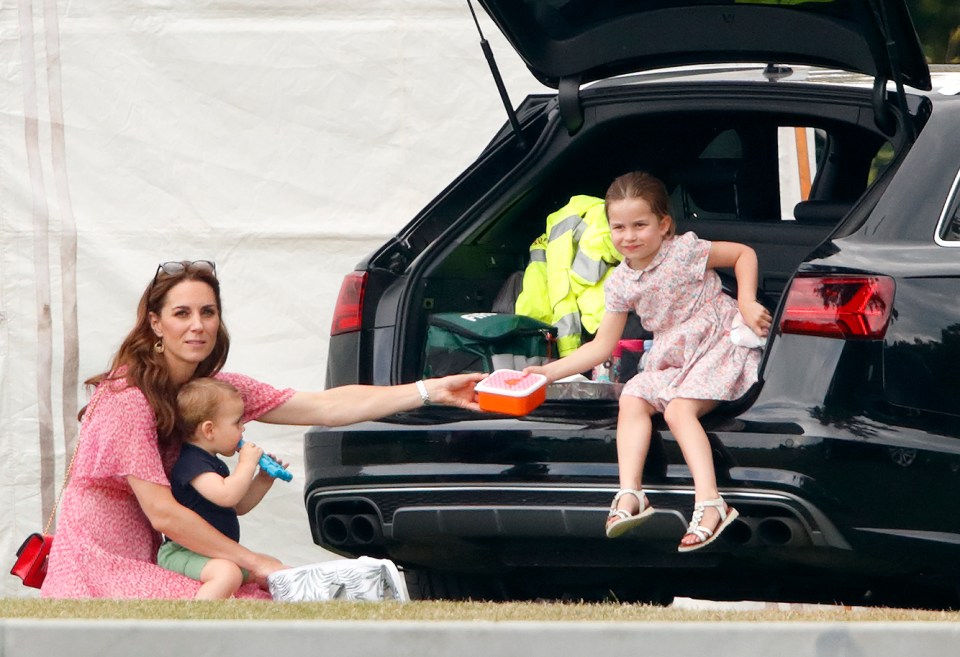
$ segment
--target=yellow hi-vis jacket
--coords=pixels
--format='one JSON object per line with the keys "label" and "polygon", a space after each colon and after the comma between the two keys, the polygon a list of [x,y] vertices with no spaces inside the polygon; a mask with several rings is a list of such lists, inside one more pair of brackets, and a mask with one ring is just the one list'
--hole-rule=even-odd
{"label": "yellow hi-vis jacket", "polygon": [[605,309],[603,287],[603,282],[622,257],[613,247],[602,199],[583,195],[571,197],[566,206],[546,217],[546,231],[530,246],[530,261],[524,273],[522,289],[515,306],[516,313],[526,315],[556,326],[558,330],[558,352],[561,357],[567,355],[580,346],[582,328],[591,334],[596,332]]}

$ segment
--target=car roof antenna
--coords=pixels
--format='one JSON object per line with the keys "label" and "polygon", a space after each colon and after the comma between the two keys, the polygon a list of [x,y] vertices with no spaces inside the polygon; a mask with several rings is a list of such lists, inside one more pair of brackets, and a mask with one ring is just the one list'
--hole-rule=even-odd
{"label": "car roof antenna", "polygon": [[483,34],[475,11],[471,0],[466,0],[479,34],[481,47],[496,84],[498,91],[507,113],[509,121],[516,138],[518,146],[522,150],[526,150],[526,145],[516,113],[510,100],[501,75],[497,66],[491,49],[489,43],[485,38]]}

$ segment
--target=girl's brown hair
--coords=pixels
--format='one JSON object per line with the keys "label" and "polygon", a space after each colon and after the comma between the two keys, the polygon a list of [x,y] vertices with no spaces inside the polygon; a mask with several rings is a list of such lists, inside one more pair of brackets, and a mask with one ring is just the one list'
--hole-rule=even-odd
{"label": "girl's brown hair", "polygon": [[[151,328],[150,313],[160,315],[170,289],[185,281],[197,281],[205,283],[213,290],[218,314],[220,320],[214,348],[209,356],[198,365],[195,377],[211,376],[220,371],[226,361],[230,344],[229,335],[222,318],[222,307],[219,283],[213,270],[207,267],[194,267],[190,261],[182,261],[183,270],[175,274],[168,274],[160,269],[142,295],[138,305],[135,326],[122,342],[108,371],[89,378],[85,384],[94,386],[104,381],[125,380],[128,385],[136,387],[142,391],[155,414],[157,423],[158,445],[162,454],[172,447],[180,444],[181,438],[176,430],[176,398],[178,387],[171,379],[163,355],[153,348],[158,339]],[[80,412],[79,417],[87,410],[85,406]]]}
{"label": "girl's brown hair", "polygon": [[[610,185],[605,196],[605,203],[608,207],[613,202],[631,199],[640,198],[646,201],[659,219],[670,215],[669,198],[665,185],[660,179],[644,171],[634,171],[617,177]],[[671,221],[668,236],[674,235],[676,230],[675,222]]]}

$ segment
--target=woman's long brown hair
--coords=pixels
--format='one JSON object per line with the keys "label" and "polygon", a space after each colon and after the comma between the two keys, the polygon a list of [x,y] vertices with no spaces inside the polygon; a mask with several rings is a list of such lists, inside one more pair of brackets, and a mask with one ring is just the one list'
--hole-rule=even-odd
{"label": "woman's long brown hair", "polygon": [[[172,382],[163,355],[153,349],[157,339],[151,327],[150,314],[160,315],[169,291],[183,281],[202,281],[212,288],[220,321],[214,348],[210,355],[198,365],[194,377],[212,376],[221,370],[226,360],[230,344],[229,335],[222,319],[222,309],[219,283],[214,273],[207,268],[192,268],[189,262],[184,261],[184,270],[177,274],[167,274],[161,271],[144,292],[138,305],[136,323],[134,327],[122,342],[109,370],[85,380],[85,384],[94,386],[106,381],[125,379],[128,385],[136,387],[142,391],[156,416],[159,448],[162,453],[174,445],[178,445],[182,439],[176,429],[176,397],[179,387]],[[80,412],[79,417],[87,410],[85,406]]]}

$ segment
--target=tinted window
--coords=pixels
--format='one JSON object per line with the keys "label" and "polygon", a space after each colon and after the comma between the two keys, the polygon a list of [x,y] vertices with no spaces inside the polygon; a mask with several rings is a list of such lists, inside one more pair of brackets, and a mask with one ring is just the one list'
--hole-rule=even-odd
{"label": "tinted window", "polygon": [[960,63],[960,4],[955,0],[905,0],[923,47],[924,52],[929,62],[934,64],[949,63]]}
{"label": "tinted window", "polygon": [[673,210],[680,220],[720,220],[758,222],[793,221],[797,204],[812,201],[804,205],[803,222],[824,225],[835,225],[890,162],[892,150],[887,143],[880,149],[879,141],[851,131],[830,131],[820,127],[754,122],[720,130],[700,152],[697,158],[673,169],[669,177]]}
{"label": "tinted window", "polygon": [[675,184],[671,197],[671,207],[683,219],[734,220],[742,218],[741,207],[744,149],[740,132],[734,129],[720,131],[701,152],[697,159],[675,169],[672,178]]}
{"label": "tinted window", "polygon": [[951,191],[950,199],[945,208],[938,233],[938,237],[942,242],[960,243],[960,175],[959,173]]}

